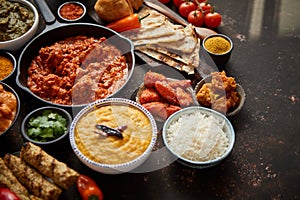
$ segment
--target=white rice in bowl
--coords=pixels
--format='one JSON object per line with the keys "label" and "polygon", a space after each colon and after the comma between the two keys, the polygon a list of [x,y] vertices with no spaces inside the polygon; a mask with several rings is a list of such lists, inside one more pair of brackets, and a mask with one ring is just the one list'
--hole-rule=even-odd
{"label": "white rice in bowl", "polygon": [[174,117],[165,128],[165,140],[169,149],[175,154],[181,157],[181,158],[196,162],[204,162],[214,160],[219,158],[223,156],[228,150],[230,146],[230,142],[229,135],[231,130],[226,121],[225,117],[223,118],[215,115],[214,112],[207,112],[207,110],[191,109],[190,108],[190,112],[182,112],[174,116]]}

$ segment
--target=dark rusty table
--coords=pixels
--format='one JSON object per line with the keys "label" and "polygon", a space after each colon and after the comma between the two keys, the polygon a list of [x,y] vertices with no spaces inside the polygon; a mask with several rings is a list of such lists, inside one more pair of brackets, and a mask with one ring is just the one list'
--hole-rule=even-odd
{"label": "dark rusty table", "polygon": [[[156,170],[142,173],[128,173],[117,175],[107,175],[95,172],[84,166],[75,156],[68,142],[65,146],[61,146],[56,150],[47,150],[50,154],[82,173],[92,177],[102,189],[106,199],[172,199],[176,200],[217,199],[300,199],[300,194],[299,190],[300,176],[299,168],[300,136],[297,123],[300,118],[300,109],[299,102],[300,94],[299,77],[300,53],[300,37],[299,12],[295,9],[300,6],[297,0],[286,1],[248,0],[241,2],[237,0],[210,0],[216,10],[223,15],[223,25],[216,30],[231,37],[234,43],[234,49],[230,61],[226,67],[227,74],[234,77],[244,88],[247,95],[246,104],[240,113],[230,119],[236,132],[236,142],[232,152],[228,158],[218,165],[208,169],[192,169],[177,162],[173,162]],[[19,151],[23,142],[20,132],[20,125],[25,115],[33,109],[45,105],[17,87],[14,78],[7,81],[18,93],[22,102],[21,113],[10,133],[0,139],[0,156]],[[147,69],[143,61],[137,58],[137,69],[129,86],[120,96],[131,99],[137,87],[138,80]],[[61,199],[80,199],[75,187],[64,192]],[[61,1],[52,1],[48,0],[51,10],[55,10]],[[94,22],[88,16],[86,22]],[[18,58],[19,52],[12,52]],[[41,24],[40,32],[45,25]],[[72,114],[77,113],[69,109]]]}

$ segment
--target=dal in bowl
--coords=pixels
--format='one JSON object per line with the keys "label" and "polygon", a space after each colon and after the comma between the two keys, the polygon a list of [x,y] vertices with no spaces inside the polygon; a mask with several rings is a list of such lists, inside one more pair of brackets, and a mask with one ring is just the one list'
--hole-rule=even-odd
{"label": "dal in bowl", "polygon": [[142,164],[150,154],[157,138],[157,129],[155,121],[151,114],[139,104],[130,100],[119,98],[112,98],[97,101],[87,106],[77,114],[73,121],[70,131],[70,140],[72,148],[78,158],[86,165],[93,170],[107,174],[117,174],[131,171],[132,170]]}

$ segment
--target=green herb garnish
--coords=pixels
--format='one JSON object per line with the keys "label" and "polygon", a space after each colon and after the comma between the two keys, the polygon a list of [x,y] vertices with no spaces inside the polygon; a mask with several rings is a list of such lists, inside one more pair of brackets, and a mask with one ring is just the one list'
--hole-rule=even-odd
{"label": "green herb garnish", "polygon": [[61,115],[50,110],[46,110],[39,116],[30,118],[28,125],[28,136],[32,139],[39,142],[45,142],[53,140],[63,135],[67,129],[67,120],[62,116]]}

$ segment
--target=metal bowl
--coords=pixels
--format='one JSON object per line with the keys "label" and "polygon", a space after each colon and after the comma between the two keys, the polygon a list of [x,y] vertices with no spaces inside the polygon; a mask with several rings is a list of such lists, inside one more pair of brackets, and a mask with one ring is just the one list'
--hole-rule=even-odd
{"label": "metal bowl", "polygon": [[29,89],[27,85],[28,73],[28,69],[34,57],[38,55],[39,50],[43,47],[51,45],[59,41],[70,37],[82,35],[87,36],[100,38],[101,37],[105,37],[109,43],[117,47],[121,51],[123,56],[125,56],[127,64],[128,69],[128,73],[126,82],[117,90],[111,95],[106,97],[111,97],[117,94],[121,90],[122,90],[132,76],[135,64],[134,47],[131,41],[119,34],[114,31],[103,26],[94,24],[86,23],[71,23],[69,24],[61,25],[44,32],[33,39],[23,50],[20,55],[18,63],[18,68],[16,80],[17,84],[24,90],[29,93],[34,97],[48,104],[57,106],[66,107],[82,107],[88,104],[80,104],[66,105],[54,103],[42,98],[35,94]]}
{"label": "metal bowl", "polygon": [[10,0],[8,1],[19,3],[24,6],[30,9],[34,14],[34,22],[30,29],[25,33],[19,37],[15,39],[6,41],[0,41],[0,49],[7,50],[15,51],[20,49],[23,46],[31,39],[33,38],[36,33],[38,29],[39,21],[39,16],[38,12],[36,8],[30,1],[22,0]]}

